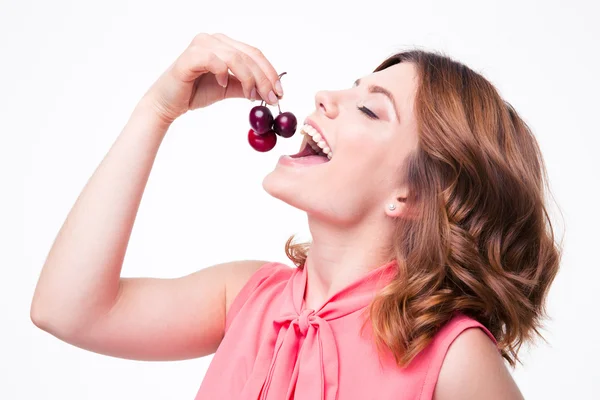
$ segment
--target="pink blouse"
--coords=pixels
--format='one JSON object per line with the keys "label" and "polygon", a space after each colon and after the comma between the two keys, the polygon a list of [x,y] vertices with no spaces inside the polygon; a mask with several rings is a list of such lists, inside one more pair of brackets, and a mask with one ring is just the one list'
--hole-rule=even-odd
{"label": "pink blouse", "polygon": [[[400,400],[431,400],[443,360],[450,344],[464,330],[474,327],[482,329],[497,346],[496,338],[480,323],[459,312],[438,332],[431,343],[405,368],[398,368],[390,352],[385,358],[379,358],[371,335],[360,336],[361,321],[360,314],[365,311],[376,291],[392,279],[395,272],[395,260],[371,271],[331,296],[319,310],[304,309],[304,295],[307,279],[306,269],[300,269],[275,262],[265,264],[254,273],[234,300],[227,315],[225,335],[213,358],[194,400],[219,400],[224,399],[247,400],[351,400],[355,399]],[[371,333],[368,322],[365,331]]]}

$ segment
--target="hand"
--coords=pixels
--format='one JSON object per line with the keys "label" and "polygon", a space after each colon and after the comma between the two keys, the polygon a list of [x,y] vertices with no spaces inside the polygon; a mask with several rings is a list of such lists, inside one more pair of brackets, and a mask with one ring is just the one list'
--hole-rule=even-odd
{"label": "hand", "polygon": [[211,34],[201,33],[196,35],[188,47],[148,90],[141,101],[156,112],[158,117],[169,124],[188,111],[208,106],[226,98],[247,98],[253,100],[261,98],[271,105],[278,103],[272,96],[281,97],[283,93],[278,85],[279,77],[275,69],[259,49],[232,39],[223,34]]}

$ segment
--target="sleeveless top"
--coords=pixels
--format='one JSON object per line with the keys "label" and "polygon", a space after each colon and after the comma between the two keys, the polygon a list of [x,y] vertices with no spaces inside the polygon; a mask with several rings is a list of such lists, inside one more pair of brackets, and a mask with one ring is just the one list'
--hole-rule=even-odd
{"label": "sleeveless top", "polygon": [[360,335],[362,323],[361,313],[366,309],[376,292],[395,276],[395,260],[373,270],[335,293],[317,311],[304,308],[304,295],[307,279],[306,268],[297,268],[274,262],[263,265],[251,276],[232,303],[226,318],[225,334],[213,358],[194,400],[350,400],[354,399],[401,400],[431,400],[444,357],[452,341],[464,330],[475,327],[482,329],[497,346],[497,341],[488,329],[477,321],[459,312],[437,332],[429,345],[417,355],[407,367],[401,368],[396,365],[391,351],[379,358],[372,336],[369,321],[364,329],[370,333],[367,338]]}

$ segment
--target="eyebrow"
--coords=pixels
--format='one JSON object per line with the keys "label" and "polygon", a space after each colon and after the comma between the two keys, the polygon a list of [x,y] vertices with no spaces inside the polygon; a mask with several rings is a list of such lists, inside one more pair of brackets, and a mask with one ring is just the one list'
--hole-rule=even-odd
{"label": "eyebrow", "polygon": [[[379,93],[384,95],[390,100],[392,104],[394,109],[395,115],[398,121],[400,121],[400,116],[399,116],[397,104],[394,97],[393,96],[390,91],[382,87],[377,85],[372,84],[368,86],[368,89],[370,93]],[[355,81],[355,85],[359,85],[362,79],[358,79]]]}

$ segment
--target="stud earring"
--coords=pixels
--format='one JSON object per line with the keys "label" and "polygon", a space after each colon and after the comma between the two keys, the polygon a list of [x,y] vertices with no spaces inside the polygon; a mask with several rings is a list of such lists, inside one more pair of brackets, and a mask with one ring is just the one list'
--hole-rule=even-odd
{"label": "stud earring", "polygon": [[388,208],[390,211],[394,211],[396,209],[396,205],[394,204],[390,204],[389,203]]}

